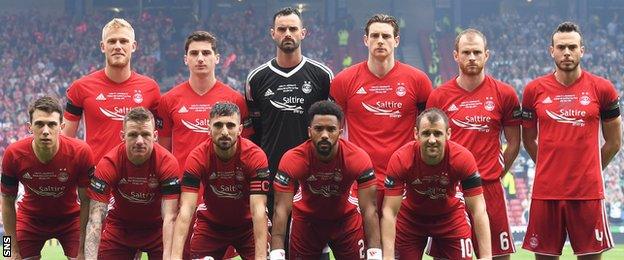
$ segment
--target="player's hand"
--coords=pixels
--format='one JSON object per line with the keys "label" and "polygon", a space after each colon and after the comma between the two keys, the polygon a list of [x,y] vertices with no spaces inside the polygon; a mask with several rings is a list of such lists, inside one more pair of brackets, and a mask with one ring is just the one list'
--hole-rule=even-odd
{"label": "player's hand", "polygon": [[382,250],[378,248],[369,248],[366,252],[366,259],[369,260],[382,260]]}
{"label": "player's hand", "polygon": [[272,249],[269,255],[269,259],[272,260],[284,260],[286,259],[285,250],[283,249],[274,249],[273,251]]}

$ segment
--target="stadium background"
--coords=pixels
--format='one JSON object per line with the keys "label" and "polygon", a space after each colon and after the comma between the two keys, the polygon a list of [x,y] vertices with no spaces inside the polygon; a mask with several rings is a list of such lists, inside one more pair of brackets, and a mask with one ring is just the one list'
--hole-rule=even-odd
{"label": "stadium background", "polygon": [[[221,61],[217,68],[217,78],[241,92],[248,71],[275,56],[275,48],[269,35],[272,13],[283,6],[295,6],[302,11],[308,34],[302,45],[304,55],[326,63],[336,74],[344,67],[366,59],[367,51],[362,42],[363,28],[368,17],[377,12],[392,14],[400,20],[401,43],[397,51],[397,58],[428,73],[435,87],[458,73],[452,55],[455,33],[462,28],[473,27],[483,31],[487,37],[491,55],[485,72],[514,86],[520,98],[524,84],[537,76],[551,72],[554,65],[548,51],[552,30],[562,21],[571,20],[581,24],[586,48],[582,63],[583,68],[612,80],[621,98],[624,88],[624,21],[624,0],[503,0],[398,0],[376,1],[339,0],[108,0],[0,0],[0,157],[7,145],[27,135],[27,105],[42,94],[52,95],[64,100],[64,92],[72,81],[103,66],[104,59],[99,49],[102,26],[113,17],[127,18],[134,26],[139,48],[133,56],[132,69],[157,79],[163,93],[189,77],[183,61],[183,44],[187,34],[198,29],[212,31],[218,38]],[[521,241],[527,221],[531,185],[536,167],[526,153],[522,150],[511,171],[503,180],[507,194],[509,215],[516,241]],[[624,153],[620,152],[604,172],[608,215],[615,242],[624,244]],[[618,256],[624,256],[620,246]],[[579,160],[584,155],[579,150]]]}

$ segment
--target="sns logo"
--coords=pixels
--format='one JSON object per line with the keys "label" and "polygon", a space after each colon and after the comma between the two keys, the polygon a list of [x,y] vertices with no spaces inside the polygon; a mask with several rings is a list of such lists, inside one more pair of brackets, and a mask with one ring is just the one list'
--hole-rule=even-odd
{"label": "sns logo", "polygon": [[370,105],[363,102],[361,103],[363,107],[366,111],[370,112],[376,115],[387,116],[393,118],[400,118],[402,115],[400,111],[403,105],[401,102],[387,101],[378,101],[374,105]]}
{"label": "sns logo", "polygon": [[546,114],[552,119],[560,123],[564,123],[573,125],[574,126],[584,126],[585,124],[584,120],[575,118],[576,117],[584,117],[587,115],[586,111],[579,110],[561,109],[558,113],[547,110],[545,110]]}

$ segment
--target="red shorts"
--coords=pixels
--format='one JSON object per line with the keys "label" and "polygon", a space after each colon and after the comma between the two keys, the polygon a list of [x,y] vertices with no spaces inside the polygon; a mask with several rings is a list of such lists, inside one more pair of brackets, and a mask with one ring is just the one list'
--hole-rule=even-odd
{"label": "red shorts", "polygon": [[609,229],[606,212],[604,204],[604,200],[540,200],[534,199],[531,201],[529,223],[522,248],[539,254],[548,255],[561,255],[563,245],[566,239],[566,233],[570,240],[570,243],[576,255],[585,255],[601,253],[613,247],[613,241],[611,233]]}
{"label": "red shorts", "polygon": [[191,254],[192,258],[202,258],[208,256],[218,259],[223,259],[229,246],[233,246],[243,259],[253,259],[255,256],[255,246],[252,222],[245,223],[238,227],[232,227],[215,224],[203,218],[199,217],[196,222],[191,240]]}
{"label": "red shorts", "polygon": [[427,254],[437,258],[452,259],[472,259],[472,248],[471,232],[468,218],[465,210],[457,210],[447,214],[436,216],[429,216],[417,215],[404,211],[400,211],[397,218],[396,237],[395,246],[398,258],[403,259],[421,259],[429,237],[431,237],[431,248],[427,250]]}
{"label": "red shorts", "polygon": [[323,249],[329,244],[336,259],[363,259],[365,256],[365,251],[364,232],[362,226],[362,219],[360,214],[353,214],[353,215],[337,221],[306,220],[299,218],[293,218],[291,224],[289,259],[295,260],[306,259],[320,259],[323,254]]}
{"label": "red shorts", "polygon": [[20,255],[24,258],[37,256],[41,256],[41,251],[46,241],[52,238],[56,238],[62,246],[65,256],[74,258],[77,257],[79,250],[80,228],[80,220],[78,216],[66,219],[55,219],[31,217],[23,215],[19,215],[16,220],[16,234],[20,249]]}
{"label": "red shorts", "polygon": [[[500,180],[496,181],[488,182],[484,181],[482,186],[484,198],[486,203],[486,208],[490,224],[491,240],[492,257],[508,255],[514,253],[516,250],[514,244],[513,237],[510,229],[507,211],[505,193]],[[478,245],[478,241],[473,229],[472,239],[475,251],[475,252],[479,257]]]}
{"label": "red shorts", "polygon": [[98,259],[133,259],[137,252],[147,252],[150,260],[153,259],[162,259],[163,250],[162,237],[162,228],[157,228],[135,229],[122,227],[109,223],[107,223],[105,228],[102,233],[98,253]]}

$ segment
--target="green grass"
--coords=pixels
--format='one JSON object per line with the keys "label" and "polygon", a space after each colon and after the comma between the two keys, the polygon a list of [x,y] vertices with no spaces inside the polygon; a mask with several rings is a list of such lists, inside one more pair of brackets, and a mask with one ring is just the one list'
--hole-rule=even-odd
{"label": "green grass", "polygon": [[[50,240],[46,245],[42,251],[42,259],[49,259],[53,260],[60,259],[58,260],[66,259],[63,253],[62,248],[58,245],[56,240]],[[615,248],[610,250],[603,254],[603,259],[624,259],[624,245],[616,245]],[[534,259],[534,255],[530,252],[520,248],[520,245],[517,245],[518,252],[514,253],[511,258],[515,260],[530,260]],[[570,246],[565,246],[561,260],[569,260],[576,259],[573,254],[572,250]],[[146,253],[141,259],[147,259]],[[422,258],[428,260],[433,258],[427,257]]]}

